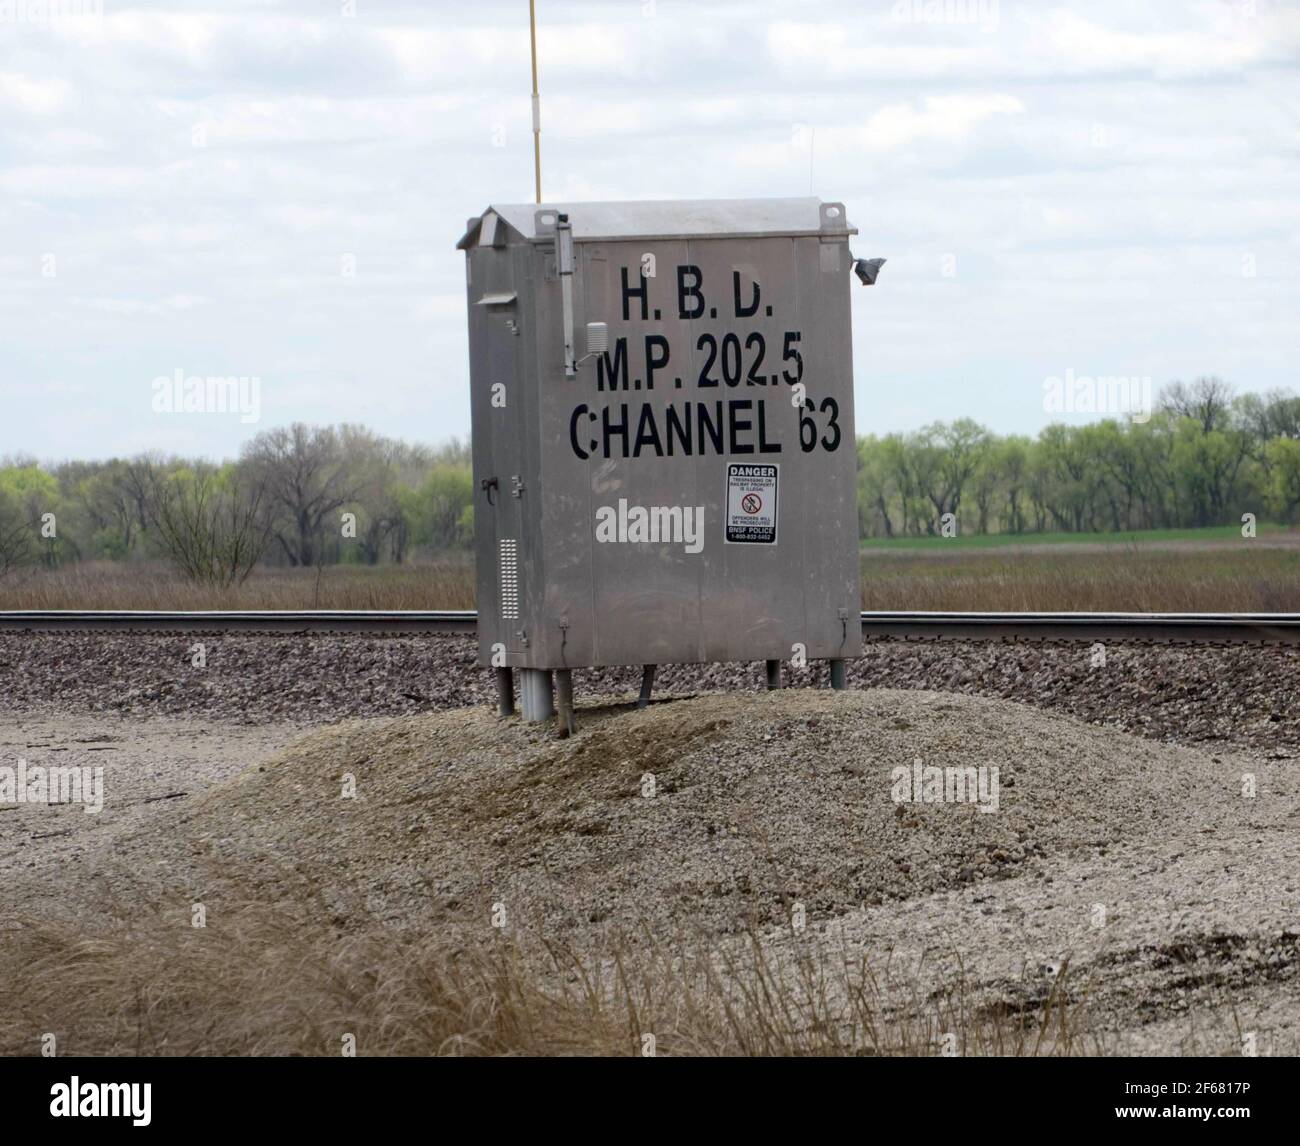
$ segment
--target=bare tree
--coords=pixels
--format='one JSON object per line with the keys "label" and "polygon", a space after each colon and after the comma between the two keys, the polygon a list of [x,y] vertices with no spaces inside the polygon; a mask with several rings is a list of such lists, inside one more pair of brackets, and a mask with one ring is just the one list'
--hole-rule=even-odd
{"label": "bare tree", "polygon": [[152,476],[155,470],[165,464],[161,453],[154,452],[139,455],[125,462],[114,480],[121,488],[121,496],[130,507],[138,533],[144,534],[148,526],[148,510]]}
{"label": "bare tree", "polygon": [[271,430],[259,434],[242,450],[241,463],[265,491],[273,517],[275,537],[291,565],[309,566],[317,562],[325,518],[356,498],[356,481],[338,433],[333,427],[314,427],[299,423]]}
{"label": "bare tree", "polygon": [[1189,385],[1176,380],[1163,391],[1161,398],[1163,408],[1179,417],[1191,419],[1200,424],[1203,434],[1226,428],[1232,407],[1233,389],[1230,384],[1214,376],[1202,376]]}
{"label": "bare tree", "polygon": [[151,468],[148,480],[148,517],[165,552],[184,575],[197,582],[225,589],[244,582],[269,543],[271,528],[264,487],[234,466],[202,466],[191,469]]}
{"label": "bare tree", "polygon": [[17,569],[35,565],[39,561],[41,554],[37,540],[37,524],[15,499],[0,490],[0,580]]}

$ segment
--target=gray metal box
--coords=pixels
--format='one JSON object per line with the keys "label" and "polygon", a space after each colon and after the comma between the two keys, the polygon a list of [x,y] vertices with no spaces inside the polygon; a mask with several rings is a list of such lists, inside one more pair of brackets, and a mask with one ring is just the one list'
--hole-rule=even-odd
{"label": "gray metal box", "polygon": [[[471,221],[458,247],[466,251],[475,506],[478,626],[481,663],[542,670],[588,666],[857,656],[860,648],[855,441],[851,358],[849,225],[842,205],[812,199],[497,205]],[[608,349],[587,358],[588,340],[600,344],[599,322],[607,325]]]}

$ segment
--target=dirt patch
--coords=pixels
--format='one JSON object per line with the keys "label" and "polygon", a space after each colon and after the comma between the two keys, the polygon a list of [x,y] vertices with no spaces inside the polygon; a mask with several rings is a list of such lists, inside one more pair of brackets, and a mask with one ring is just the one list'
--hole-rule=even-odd
{"label": "dirt patch", "polygon": [[0,800],[0,868],[7,876],[6,913],[78,916],[76,885],[85,873],[114,862],[122,840],[140,830],[148,839],[156,821],[162,821],[164,831],[174,824],[177,811],[214,785],[232,779],[302,733],[301,725],[244,726],[172,717],[64,716],[26,713],[0,716],[0,767],[34,776],[34,770],[75,769],[85,778],[78,799],[55,803]]}

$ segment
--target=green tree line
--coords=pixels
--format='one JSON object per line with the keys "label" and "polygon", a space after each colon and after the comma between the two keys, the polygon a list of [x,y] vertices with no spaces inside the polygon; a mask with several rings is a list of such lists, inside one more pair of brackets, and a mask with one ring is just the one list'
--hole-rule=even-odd
{"label": "green tree line", "polygon": [[[219,464],[156,454],[45,465],[24,457],[0,459],[0,576],[18,567],[83,561],[169,559],[192,579],[217,584],[238,583],[258,564],[309,567],[339,563],[401,563],[472,546],[474,494],[469,446],[456,441],[437,447],[408,444],[353,425],[323,427],[295,424],[258,433],[234,460]],[[1167,386],[1149,417],[1046,427],[1037,436],[997,435],[970,419],[935,423],[913,433],[862,437],[857,442],[859,524],[862,538],[933,535],[950,513],[962,532],[1023,534],[1198,527],[1238,522],[1245,511],[1262,520],[1294,522],[1300,517],[1300,398],[1289,392],[1235,395],[1222,380],[1206,378]]]}
{"label": "green tree line", "polygon": [[951,514],[961,533],[1103,532],[1163,528],[1195,528],[1239,522],[1243,513],[1253,513],[1258,520],[1294,522],[1300,514],[1300,398],[1289,392],[1234,396],[1230,387],[1217,378],[1202,378],[1189,385],[1175,382],[1164,390],[1155,410],[1139,418],[1109,419],[1079,425],[1051,424],[1036,436],[996,435],[971,419],[934,423],[914,433],[858,439],[858,495],[860,534],[864,537],[922,536],[940,533],[945,515]]}
{"label": "green tree line", "polygon": [[473,543],[472,475],[469,446],[456,441],[434,448],[388,439],[359,426],[320,427],[296,424],[261,432],[244,447],[238,459],[220,464],[153,453],[94,462],[70,461],[44,467],[31,457],[0,460],[0,574],[22,565],[56,565],[76,561],[169,559],[194,580],[217,584],[238,583],[258,564],[310,567],[335,563],[380,564],[464,549]]}

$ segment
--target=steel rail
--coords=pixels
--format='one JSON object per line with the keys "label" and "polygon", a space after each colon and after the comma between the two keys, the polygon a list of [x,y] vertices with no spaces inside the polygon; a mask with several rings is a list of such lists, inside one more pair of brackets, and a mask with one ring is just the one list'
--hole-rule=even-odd
{"label": "steel rail", "polygon": [[473,611],[277,610],[273,611],[132,611],[22,610],[0,612],[0,630],[57,631],[166,631],[239,632],[398,632],[475,633],[478,615]]}
{"label": "steel rail", "polygon": [[1300,643],[1300,614],[1196,613],[1106,613],[1076,612],[1032,613],[940,612],[864,612],[862,616],[863,636],[889,636],[924,639],[1061,641],[1065,640],[1104,641],[1126,640],[1147,642],[1289,644]]}
{"label": "steel rail", "polygon": [[[860,614],[863,636],[921,639],[1061,641],[1065,640],[1209,643],[1300,644],[1300,614],[1017,613],[873,611]],[[122,631],[442,633],[475,633],[478,615],[472,610],[408,611],[338,610],[165,612],[151,611],[20,610],[0,612],[0,631]]]}

